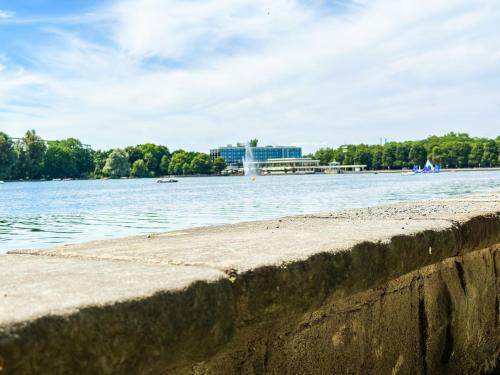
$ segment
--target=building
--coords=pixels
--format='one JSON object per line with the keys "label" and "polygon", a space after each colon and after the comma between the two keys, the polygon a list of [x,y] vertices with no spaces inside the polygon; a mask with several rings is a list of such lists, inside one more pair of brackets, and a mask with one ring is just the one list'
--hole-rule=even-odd
{"label": "building", "polygon": [[255,174],[266,175],[299,174],[304,174],[325,173],[329,174],[344,173],[354,173],[361,172],[366,169],[366,165],[339,165],[338,163],[334,162],[327,166],[321,166],[320,161],[309,158],[274,158],[262,161],[249,162],[245,167]]}
{"label": "building", "polygon": [[275,159],[269,159],[265,161],[248,163],[248,168],[258,174],[264,175],[279,174],[312,174],[318,172],[320,167],[320,163],[319,160],[314,160],[310,158],[277,158]]}
{"label": "building", "polygon": [[326,168],[325,169],[325,173],[347,173],[360,172],[364,171],[367,167],[367,165],[361,164],[345,165],[341,165],[337,162],[333,161],[335,162],[330,163],[328,167]]}
{"label": "building", "polygon": [[[292,146],[265,146],[263,147],[251,147],[254,161],[258,162],[265,161],[269,159],[286,158],[302,158],[302,150],[300,147]],[[228,165],[242,165],[245,154],[245,145],[241,144],[237,144],[236,146],[229,145],[210,150],[210,155],[213,160],[218,157],[222,157]]]}

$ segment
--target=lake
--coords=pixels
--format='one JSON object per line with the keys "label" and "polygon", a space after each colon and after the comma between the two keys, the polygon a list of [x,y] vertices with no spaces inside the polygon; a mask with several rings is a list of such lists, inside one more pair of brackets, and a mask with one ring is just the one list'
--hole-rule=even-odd
{"label": "lake", "polygon": [[376,205],[391,202],[444,197],[496,190],[500,190],[500,171],[482,172],[463,172],[408,176],[397,174],[314,175],[274,176],[259,177],[253,182],[247,177],[198,177],[180,178],[178,183],[158,184],[155,179],[19,182],[0,184],[0,254],[12,249],[46,247],[54,245],[140,234],[243,221],[274,218],[287,215],[321,212]]}

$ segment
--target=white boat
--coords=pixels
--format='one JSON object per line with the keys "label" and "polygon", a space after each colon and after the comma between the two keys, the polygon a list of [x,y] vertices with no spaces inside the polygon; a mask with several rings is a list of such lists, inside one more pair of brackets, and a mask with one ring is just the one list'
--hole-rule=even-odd
{"label": "white boat", "polygon": [[4,181],[0,180],[0,184],[4,184]]}
{"label": "white boat", "polygon": [[157,183],[174,183],[178,182],[178,180],[173,178],[161,178],[156,180]]}

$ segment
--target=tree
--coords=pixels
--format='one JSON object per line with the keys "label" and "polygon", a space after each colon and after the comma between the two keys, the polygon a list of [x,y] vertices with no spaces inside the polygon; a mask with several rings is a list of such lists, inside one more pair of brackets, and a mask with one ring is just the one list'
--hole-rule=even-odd
{"label": "tree", "polygon": [[105,165],[106,161],[109,156],[110,152],[108,151],[104,151],[98,150],[93,152],[93,160],[95,167],[94,166],[94,171],[93,173],[95,177],[102,177],[103,175],[103,171],[102,171]]}
{"label": "tree", "polygon": [[481,163],[483,158],[483,154],[484,148],[482,143],[475,143],[472,147],[469,156],[468,163],[470,167],[476,167],[480,166]]}
{"label": "tree", "polygon": [[130,175],[136,177],[143,177],[147,176],[148,172],[148,170],[143,160],[141,159],[137,159],[132,165]]}
{"label": "tree", "polygon": [[418,143],[413,143],[410,149],[409,155],[408,156],[410,165],[413,166],[415,165],[422,166],[426,163],[427,157],[427,152],[425,148],[422,144]]}
{"label": "tree", "polygon": [[452,143],[451,149],[452,147],[453,157],[456,159],[452,161],[452,162],[455,166],[460,168],[469,166],[468,165],[468,161],[469,155],[471,151],[471,146],[469,143],[465,142],[457,142],[453,144]]}
{"label": "tree", "polygon": [[37,179],[41,177],[43,168],[43,161],[46,150],[45,142],[36,134],[35,130],[31,130],[26,132],[22,140],[17,144],[18,158],[18,162],[16,166],[19,178]]}
{"label": "tree", "polygon": [[490,167],[495,166],[498,158],[498,154],[499,154],[497,145],[495,141],[493,140],[488,140],[484,145],[484,149],[482,159],[482,163],[484,166],[488,166]]}
{"label": "tree", "polygon": [[314,153],[314,158],[320,161],[320,165],[327,165],[333,161],[335,157],[334,154],[334,149],[330,148],[322,148],[318,150]]}
{"label": "tree", "polygon": [[161,175],[165,175],[168,174],[169,161],[169,157],[167,155],[163,155],[160,162],[160,171]]}
{"label": "tree", "polygon": [[188,163],[184,163],[182,166],[182,174],[184,175],[188,175],[192,173],[191,168],[190,170],[190,165]]}
{"label": "tree", "polygon": [[164,156],[167,158],[167,164],[170,157],[170,152],[166,146],[151,144],[153,143],[142,144],[128,147],[125,149],[129,156],[129,162],[132,166],[136,160],[143,160],[148,170],[148,173],[152,176],[156,176],[168,173],[168,165],[162,169],[161,162]]}
{"label": "tree", "polygon": [[190,165],[190,169],[191,173],[196,174],[208,174],[211,172],[212,168],[212,162],[209,156],[209,155],[203,153],[199,153],[191,160]]}
{"label": "tree", "polygon": [[371,169],[372,165],[372,155],[369,150],[368,147],[362,146],[356,149],[354,158],[354,162],[357,164],[361,164],[366,165],[368,169]]}
{"label": "tree", "polygon": [[55,178],[74,177],[78,175],[76,161],[72,154],[70,149],[66,147],[60,142],[50,142],[47,151],[44,156],[44,175],[49,178]]}
{"label": "tree", "polygon": [[170,175],[182,175],[183,173],[183,166],[188,163],[188,157],[186,152],[182,150],[181,150],[174,152],[170,161],[168,169]]}
{"label": "tree", "polygon": [[13,142],[4,132],[0,132],[0,179],[10,179],[12,176],[12,169],[15,163],[16,159],[16,155]]}
{"label": "tree", "polygon": [[144,153],[139,145],[136,146],[129,146],[125,148],[125,150],[129,156],[129,162],[132,166],[136,160],[138,160],[143,159],[144,155]]}
{"label": "tree", "polygon": [[225,161],[224,158],[220,157],[217,157],[213,162],[213,169],[215,173],[220,174],[227,166]]}
{"label": "tree", "polygon": [[442,164],[446,162],[445,152],[443,151],[441,147],[437,146],[434,146],[430,154],[429,153],[429,158],[433,163],[438,164]]}
{"label": "tree", "polygon": [[383,151],[383,147],[378,145],[376,145],[371,149],[372,155],[372,169],[377,170],[382,168]]}
{"label": "tree", "polygon": [[67,138],[69,139],[48,142],[48,147],[44,157],[44,176],[52,178],[73,177],[87,177],[93,172],[95,167],[93,154],[91,149],[83,145],[78,139],[72,138]]}
{"label": "tree", "polygon": [[396,157],[396,144],[393,142],[384,145],[384,148],[382,158],[382,162],[383,166],[389,169],[393,166],[395,165]]}
{"label": "tree", "polygon": [[124,150],[120,149],[116,149],[112,151],[107,159],[102,171],[104,175],[109,177],[116,178],[123,177],[128,175],[130,170],[130,166],[128,160],[128,154]]}
{"label": "tree", "polygon": [[249,142],[249,146],[252,147],[257,147],[258,145],[258,139],[251,139]]}
{"label": "tree", "polygon": [[409,154],[411,145],[406,142],[402,142],[404,143],[398,143],[396,147],[396,149],[394,165],[401,168],[409,165]]}
{"label": "tree", "polygon": [[144,156],[143,160],[145,166],[150,173],[152,177],[156,175],[156,171],[159,170],[159,160],[157,160],[155,156],[151,152],[147,152]]}

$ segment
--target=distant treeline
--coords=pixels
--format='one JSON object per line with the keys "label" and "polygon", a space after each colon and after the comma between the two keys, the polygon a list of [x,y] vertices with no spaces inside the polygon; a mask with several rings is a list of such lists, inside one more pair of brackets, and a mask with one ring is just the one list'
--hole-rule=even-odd
{"label": "distant treeline", "polygon": [[167,147],[148,143],[121,149],[114,149],[105,151],[92,149],[73,138],[46,142],[32,130],[27,132],[22,139],[14,141],[7,134],[0,132],[0,180],[20,180],[66,178],[100,178],[105,177],[116,178],[128,176],[137,177],[156,177],[170,174],[178,175],[218,174],[227,166],[222,158],[218,158],[212,161],[209,155],[204,153],[178,150],[171,153]]}
{"label": "distant treeline", "polygon": [[[212,161],[209,155],[205,153],[180,150],[170,152],[166,146],[148,143],[121,149],[103,150],[94,150],[73,138],[46,142],[32,130],[27,132],[22,139],[14,141],[7,134],[0,132],[0,180],[14,180],[66,178],[100,178],[105,177],[116,178],[128,176],[137,177],[156,177],[166,175],[198,175],[218,174],[227,167],[224,159],[218,158]],[[326,165],[334,161],[344,165],[355,164],[365,164],[370,169],[399,169],[416,165],[423,166],[427,160],[446,168],[489,167],[500,166],[499,152],[500,148],[500,136],[495,139],[473,138],[464,133],[450,133],[444,136],[432,136],[420,141],[390,142],[380,145],[345,145],[338,148],[323,148],[308,156],[320,160],[321,165]],[[251,141],[256,144],[257,139]]]}
{"label": "distant treeline", "polygon": [[465,133],[452,133],[442,136],[432,136],[420,141],[389,142],[382,145],[368,145],[364,144],[352,145],[345,145],[338,148],[322,148],[309,156],[319,160],[322,166],[335,161],[342,165],[357,164],[365,164],[369,170],[410,168],[416,165],[423,167],[428,159],[435,164],[439,164],[444,168],[496,167],[500,165],[499,153],[500,147],[500,135],[496,140],[483,138],[473,138]]}

